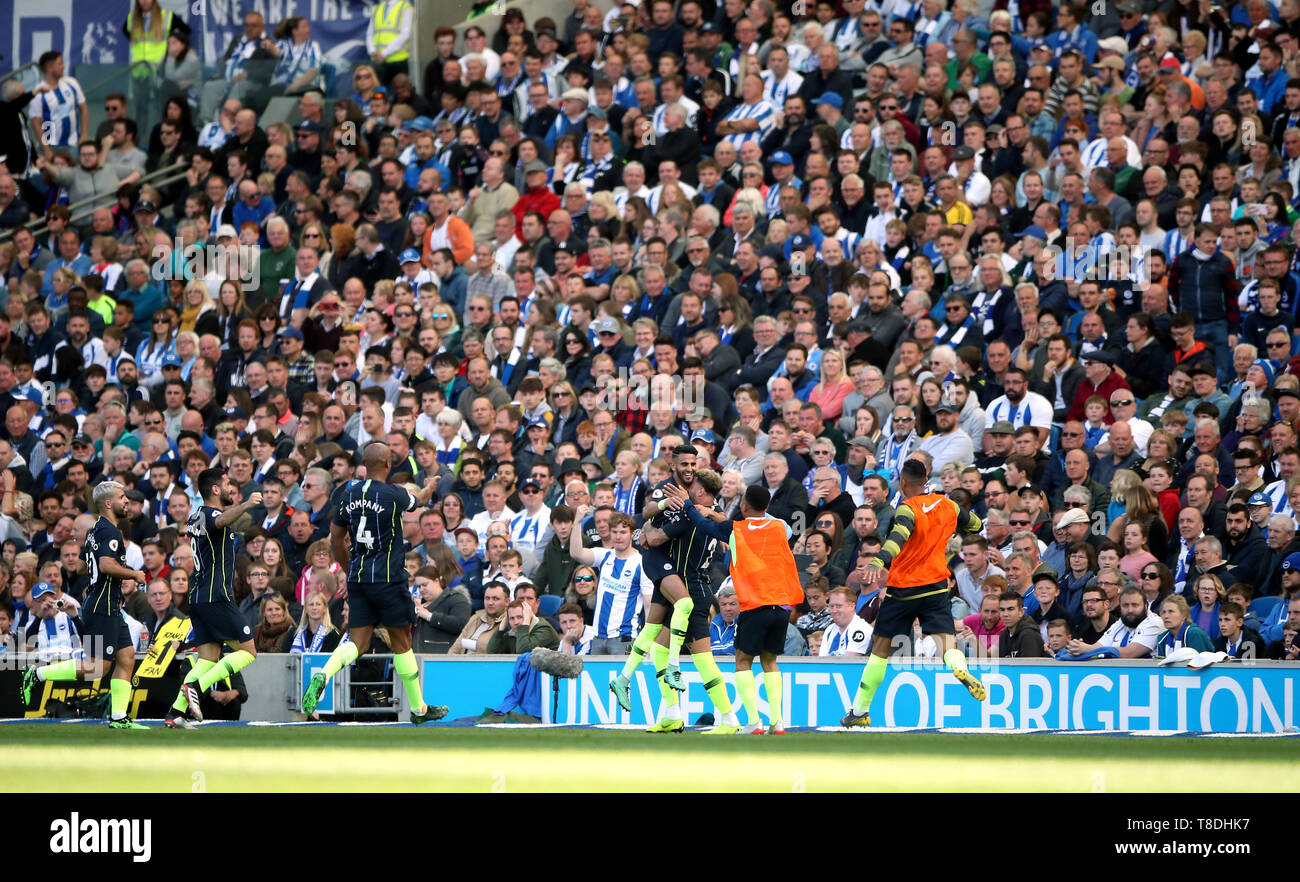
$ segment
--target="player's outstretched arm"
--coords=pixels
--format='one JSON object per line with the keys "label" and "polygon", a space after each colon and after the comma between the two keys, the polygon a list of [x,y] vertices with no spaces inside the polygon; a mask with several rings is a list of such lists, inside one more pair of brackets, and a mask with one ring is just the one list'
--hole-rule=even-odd
{"label": "player's outstretched arm", "polygon": [[258,492],[253,492],[246,501],[223,510],[214,520],[215,526],[220,527],[229,526],[245,513],[262,504],[262,494]]}
{"label": "player's outstretched arm", "polygon": [[425,479],[425,484],[414,496],[418,505],[422,507],[428,504],[435,492],[438,484],[437,480],[431,475],[426,474]]}
{"label": "player's outstretched arm", "polygon": [[730,541],[733,522],[729,521],[718,522],[708,518],[692,503],[688,499],[683,508],[693,525],[715,539],[725,543]]}

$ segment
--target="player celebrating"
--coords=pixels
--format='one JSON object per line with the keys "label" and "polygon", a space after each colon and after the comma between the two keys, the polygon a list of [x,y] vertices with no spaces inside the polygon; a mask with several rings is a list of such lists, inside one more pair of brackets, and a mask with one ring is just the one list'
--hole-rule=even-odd
{"label": "player celebrating", "polygon": [[[674,568],[674,563],[663,548],[645,546],[643,534],[643,566],[655,586],[645,624],[633,645],[623,670],[609,686],[623,710],[630,710],[630,677],[654,645],[663,627],[663,622],[671,606],[670,636],[665,664],[661,668],[656,650],[657,674],[669,688],[679,691],[684,689],[679,667],[681,646],[685,640],[694,605],[684,581]],[[667,514],[664,489],[669,486],[689,488],[695,479],[696,449],[683,443],[672,451],[672,476],[653,489],[643,511],[643,516],[651,525],[662,529],[669,518],[677,516]]]}
{"label": "player celebrating", "polygon": [[[192,630],[192,641],[197,647],[197,657],[163,722],[168,728],[193,729],[185,714],[201,721],[200,696],[216,683],[227,679],[253,662],[256,654],[252,633],[234,599],[236,535],[229,527],[246,512],[262,504],[262,494],[254,491],[244,503],[236,504],[241,492],[223,468],[208,468],[198,475],[197,486],[203,502],[191,515],[184,532],[189,537],[195,568],[191,578],[188,604]],[[222,644],[234,650],[222,658]]]}
{"label": "player celebrating", "polygon": [[[783,651],[792,608],[804,599],[795,560],[789,544],[792,531],[788,524],[767,514],[770,492],[760,484],[747,487],[741,502],[742,520],[719,522],[705,516],[684,491],[674,487],[666,490],[668,504],[685,512],[691,523],[705,533],[729,544],[731,580],[742,610],[737,621],[735,644],[735,678],[737,691],[746,710],[751,734],[783,734],[781,677],[776,658]],[[751,668],[755,656],[760,657],[769,706],[769,726],[763,730],[757,704],[756,684]]]}
{"label": "player celebrating", "polygon": [[[740,727],[727,692],[724,680],[712,653],[709,626],[709,611],[713,598],[710,582],[710,565],[717,540],[696,527],[680,509],[669,509],[663,529],[647,525],[644,538],[652,546],[669,543],[669,555],[686,584],[693,606],[686,629],[686,641],[689,645],[692,659],[703,680],[705,689],[718,712],[718,724],[703,734],[734,734]],[[681,732],[684,728],[677,692],[664,682],[663,671],[667,668],[669,653],[669,638],[660,630],[653,647],[661,691],[665,704],[664,716],[646,731],[658,733]],[[722,477],[710,468],[696,472],[688,493],[694,504],[705,510],[712,510],[716,496],[722,488]]]}
{"label": "player celebrating", "polygon": [[131,580],[143,586],[149,581],[146,572],[127,569],[125,543],[119,524],[127,515],[127,501],[123,484],[106,480],[95,487],[92,500],[101,515],[87,535],[83,556],[91,582],[81,612],[86,658],[80,662],[70,659],[29,669],[24,674],[20,690],[24,707],[29,706],[36,682],[47,681],[63,682],[84,679],[93,682],[112,669],[110,684],[110,727],[120,729],[146,729],[127,716],[135,658],[132,640],[121,610],[123,581]]}
{"label": "player celebrating", "polygon": [[[366,478],[351,481],[340,491],[331,529],[331,545],[338,562],[348,567],[349,639],[338,644],[322,671],[314,674],[302,699],[303,713],[312,715],[328,681],[340,670],[351,664],[370,646],[372,629],[380,623],[388,630],[394,667],[402,681],[411,705],[410,722],[416,725],[440,719],[449,711],[446,706],[428,706],[423,699],[417,662],[411,649],[410,626],[416,621],[413,601],[404,564],[404,541],[401,530],[401,513],[427,504],[437,484],[431,480],[414,496],[403,488],[386,484],[391,466],[391,450],[385,443],[368,443],[362,456]],[[348,554],[351,547],[360,551],[355,555]]]}
{"label": "player celebrating", "polygon": [[885,587],[885,595],[875,621],[871,653],[851,709],[840,722],[844,727],[870,727],[869,707],[876,690],[883,681],[894,637],[912,634],[913,622],[919,619],[923,635],[934,635],[942,650],[943,661],[977,701],[987,697],[984,686],[967,668],[964,654],[955,647],[955,630],[948,600],[947,541],[958,530],[972,535],[982,529],[981,519],[940,493],[926,493],[927,470],[921,462],[907,459],[900,469],[900,491],[904,501],[897,509],[891,531],[878,556],[867,566],[862,586]]}

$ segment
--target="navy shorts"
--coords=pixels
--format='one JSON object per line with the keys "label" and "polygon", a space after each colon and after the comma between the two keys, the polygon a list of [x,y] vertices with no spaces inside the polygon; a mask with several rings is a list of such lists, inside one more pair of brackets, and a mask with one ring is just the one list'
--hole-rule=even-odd
{"label": "navy shorts", "polygon": [[109,615],[83,612],[81,616],[84,648],[88,657],[108,661],[113,661],[118,650],[123,647],[133,649],[134,645],[126,621],[120,613]]}
{"label": "navy shorts", "polygon": [[233,601],[220,601],[209,603],[193,603],[190,607],[191,632],[190,643],[197,646],[216,643],[223,644],[228,642],[243,643],[253,639],[253,634],[244,615]]}
{"label": "navy shorts", "polygon": [[921,631],[923,635],[946,634],[955,634],[955,629],[946,582],[906,589],[910,593],[926,595],[912,598],[896,596],[897,588],[888,588],[875,619],[873,629],[873,637],[892,639],[903,634],[911,639],[914,621],[919,620]]}
{"label": "navy shorts", "polygon": [[784,652],[790,613],[786,607],[768,605],[741,612],[737,619],[734,647],[736,651],[755,658],[765,653],[779,655]]}
{"label": "navy shorts", "polygon": [[349,628],[380,625],[389,626],[408,626],[416,622],[414,603],[407,580],[380,582],[364,582],[348,585]]}
{"label": "navy shorts", "polygon": [[643,571],[656,588],[655,599],[651,602],[663,602],[662,597],[658,592],[658,587],[664,578],[673,575],[677,575],[672,559],[658,546],[641,549]]}

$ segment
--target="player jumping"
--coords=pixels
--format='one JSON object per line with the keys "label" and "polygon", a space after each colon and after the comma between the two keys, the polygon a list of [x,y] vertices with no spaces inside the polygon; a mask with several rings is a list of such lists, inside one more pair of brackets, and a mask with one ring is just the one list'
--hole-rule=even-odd
{"label": "player jumping", "polygon": [[83,555],[90,581],[81,616],[86,657],[81,661],[70,659],[28,669],[22,679],[21,694],[24,707],[29,706],[35,685],[43,681],[65,682],[83,679],[93,682],[110,670],[110,727],[120,729],[146,729],[127,716],[135,658],[133,644],[122,610],[122,583],[129,579],[142,586],[149,582],[146,572],[127,569],[125,543],[119,524],[127,515],[127,503],[123,484],[105,480],[93,490],[93,503],[101,515],[87,535]]}
{"label": "player jumping", "polygon": [[[696,528],[730,545],[730,578],[741,608],[735,638],[735,677],[737,692],[745,708],[751,734],[783,734],[782,680],[776,659],[783,651],[792,608],[805,599],[790,544],[791,530],[788,524],[767,514],[771,494],[761,485],[748,486],[741,501],[742,520],[720,522],[706,516],[680,488],[670,488],[665,492],[669,506],[682,509]],[[769,726],[764,730],[758,710],[756,684],[751,668],[755,656],[760,658],[769,707]]]}
{"label": "player jumping", "polygon": [[983,685],[967,668],[964,654],[955,646],[955,630],[949,604],[947,543],[957,530],[974,535],[982,529],[981,519],[942,494],[925,492],[927,477],[925,465],[915,460],[906,460],[900,468],[901,505],[897,509],[891,531],[878,556],[868,565],[862,587],[884,587],[885,595],[875,621],[871,654],[863,673],[853,706],[840,722],[844,727],[870,727],[869,707],[876,690],[883,681],[894,636],[912,634],[913,623],[919,618],[923,635],[934,635],[942,650],[943,661],[976,700],[983,701],[987,695]]}
{"label": "player jumping", "polygon": [[[740,730],[721,672],[712,654],[709,626],[709,612],[713,597],[710,582],[710,566],[716,543],[715,538],[696,527],[680,509],[668,509],[662,529],[649,525],[644,530],[646,542],[653,546],[665,543],[677,574],[683,578],[693,605],[685,630],[685,640],[689,645],[691,658],[702,678],[706,691],[718,712],[718,723],[703,734],[734,734]],[[708,468],[696,472],[688,493],[693,502],[702,509],[711,510],[722,485],[721,476]],[[660,690],[665,702],[665,714],[647,732],[683,732],[684,726],[677,693],[660,678]],[[656,669],[662,670],[668,666],[669,637],[660,630],[654,644]],[[680,488],[675,487],[666,488],[666,493]]]}
{"label": "player jumping", "polygon": [[[256,656],[251,630],[234,599],[235,562],[237,538],[230,526],[246,512],[262,504],[262,494],[254,491],[244,503],[236,504],[241,492],[223,468],[209,468],[199,474],[197,484],[203,503],[191,515],[184,534],[189,537],[194,563],[188,602],[193,642],[197,648],[197,659],[183,682],[173,705],[164,718],[167,728],[193,729],[185,714],[201,722],[200,696],[216,683],[227,679],[253,662]],[[233,651],[222,658],[222,644]]]}
{"label": "player jumping", "polygon": [[[353,663],[370,645],[373,626],[381,623],[388,631],[394,667],[402,681],[411,706],[410,722],[415,725],[443,718],[449,710],[446,706],[428,706],[423,699],[417,661],[411,648],[410,627],[416,619],[405,566],[401,513],[426,504],[432,496],[437,483],[431,480],[414,496],[403,488],[386,483],[391,468],[391,451],[385,443],[368,443],[362,456],[367,478],[352,481],[340,492],[331,527],[331,545],[338,563],[348,566],[349,640],[339,643],[322,670],[313,676],[302,698],[303,713],[312,715],[329,680],[341,669]],[[352,548],[360,553],[350,555]]]}
{"label": "player jumping", "polygon": [[[630,677],[655,645],[671,606],[671,613],[669,645],[661,660],[659,650],[654,650],[657,675],[667,687],[680,692],[684,687],[679,669],[680,651],[685,638],[694,604],[682,579],[674,570],[673,563],[664,549],[645,545],[643,536],[642,551],[644,570],[655,586],[646,621],[631,649],[623,670],[609,686],[623,710],[630,710]],[[672,476],[654,488],[646,502],[642,516],[651,525],[662,529],[665,519],[664,487],[673,485],[689,488],[695,479],[696,452],[694,447],[683,444],[672,450]]]}

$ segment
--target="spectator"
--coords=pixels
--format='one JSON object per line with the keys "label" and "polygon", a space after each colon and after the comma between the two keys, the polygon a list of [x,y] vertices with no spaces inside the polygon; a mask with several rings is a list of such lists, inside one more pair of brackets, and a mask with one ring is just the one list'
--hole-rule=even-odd
{"label": "spectator", "polygon": [[414,582],[419,592],[416,608],[417,623],[413,643],[416,652],[441,654],[449,652],[453,643],[467,626],[471,617],[471,603],[468,590],[462,585],[443,588],[441,577],[435,567],[422,567],[415,573]]}
{"label": "spectator", "polygon": [[1038,627],[1031,617],[1025,615],[1023,598],[1017,591],[1007,590],[998,597],[998,611],[1003,630],[999,635],[997,646],[997,656],[1009,658],[1038,658],[1044,655],[1043,640]]}

